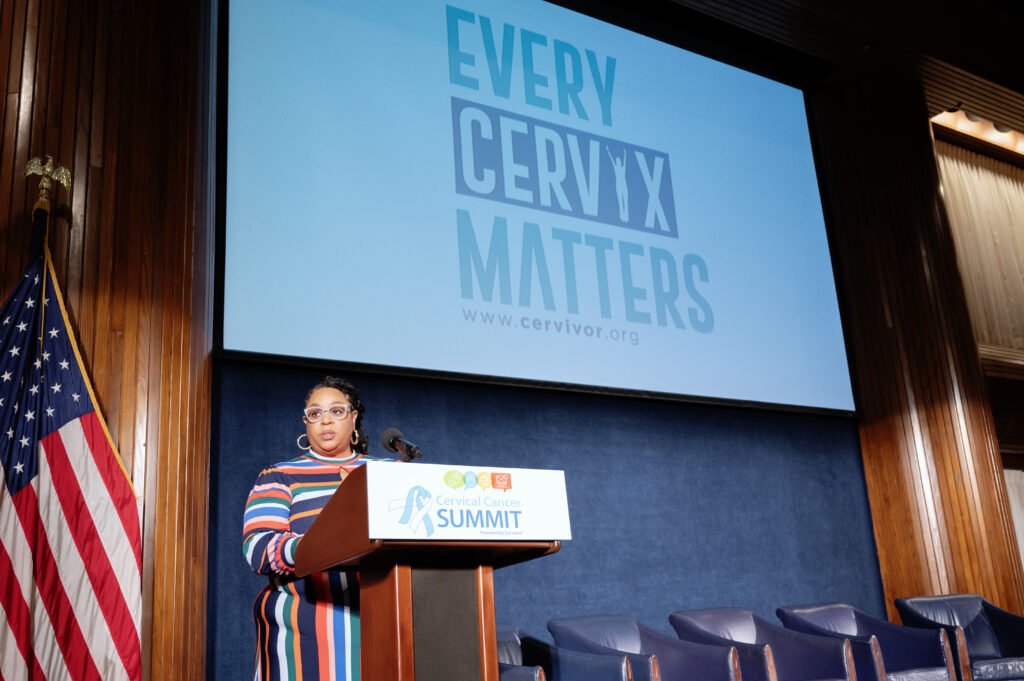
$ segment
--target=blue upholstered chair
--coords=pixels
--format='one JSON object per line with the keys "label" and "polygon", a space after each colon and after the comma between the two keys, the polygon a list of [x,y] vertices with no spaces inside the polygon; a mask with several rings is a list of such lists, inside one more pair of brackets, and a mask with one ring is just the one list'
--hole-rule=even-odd
{"label": "blue upholstered chair", "polygon": [[809,635],[789,630],[760,618],[750,611],[736,608],[712,608],[714,609],[680,611],[670,615],[670,621],[680,638],[695,642],[724,646],[735,646],[739,656],[739,662],[744,681],[853,681],[856,677],[850,643],[846,641]]}
{"label": "blue upholstered chair", "polygon": [[499,681],[547,681],[544,672],[540,666],[527,666],[523,664],[523,658],[521,648],[521,640],[518,630],[512,629],[499,629],[497,633],[497,651],[499,667]]}
{"label": "blue upholstered chair", "polygon": [[700,645],[677,640],[659,633],[628,617],[614,616],[593,616],[549,620],[548,628],[557,646],[585,652],[618,656],[625,653],[631,664],[633,676],[635,681],[719,681],[741,681],[735,649]]}
{"label": "blue upholstered chair", "polygon": [[1000,609],[975,593],[895,599],[895,604],[904,624],[916,627],[941,628],[949,635],[957,663],[956,670],[960,681],[991,681],[1006,681],[1010,679],[1024,679],[1024,618]]}
{"label": "blue upholstered chair", "polygon": [[629,661],[623,653],[617,656],[591,654],[556,647],[532,637],[522,636],[517,629],[500,629],[498,635],[499,681],[628,681],[632,680]]}
{"label": "blue upholstered chair", "polygon": [[786,628],[805,633],[850,640],[857,673],[858,681],[956,681],[955,666],[947,636],[943,630],[926,630],[897,625],[871,616],[849,605],[838,603],[824,603],[781,607],[775,612]]}

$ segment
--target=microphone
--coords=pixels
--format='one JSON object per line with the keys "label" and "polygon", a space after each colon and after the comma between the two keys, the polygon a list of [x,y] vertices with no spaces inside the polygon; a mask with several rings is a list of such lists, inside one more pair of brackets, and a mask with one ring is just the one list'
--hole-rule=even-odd
{"label": "microphone", "polygon": [[385,449],[390,452],[400,452],[406,460],[410,460],[418,458],[422,456],[421,450],[414,444],[405,439],[401,431],[396,428],[392,427],[387,429],[382,433],[381,442]]}

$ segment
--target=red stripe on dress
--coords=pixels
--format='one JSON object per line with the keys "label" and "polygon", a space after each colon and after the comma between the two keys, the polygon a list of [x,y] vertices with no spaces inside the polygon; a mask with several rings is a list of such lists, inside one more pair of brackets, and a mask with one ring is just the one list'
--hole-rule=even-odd
{"label": "red stripe on dress", "polygon": [[141,644],[132,613],[125,599],[115,572],[83,495],[63,441],[58,430],[40,441],[69,531],[81,558],[93,592],[118,654],[129,678],[141,678]]}
{"label": "red stripe on dress", "polygon": [[132,547],[138,570],[141,576],[142,567],[140,525],[135,497],[124,471],[118,461],[117,454],[112,448],[96,412],[83,415],[79,420],[90,452],[121,520],[121,525]]}
{"label": "red stripe on dress", "polygon": [[57,644],[64,659],[71,679],[102,681],[83,635],[64,586],[60,579],[55,560],[38,512],[38,499],[33,482],[12,497],[18,516],[30,545],[34,546],[34,576],[39,594],[49,616]]}

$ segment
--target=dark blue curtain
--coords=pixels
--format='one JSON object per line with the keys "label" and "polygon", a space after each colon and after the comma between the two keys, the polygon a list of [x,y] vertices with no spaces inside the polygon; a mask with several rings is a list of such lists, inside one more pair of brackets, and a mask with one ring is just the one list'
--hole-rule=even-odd
{"label": "dark blue curtain", "polygon": [[[668,613],[679,609],[724,606],[747,607],[773,620],[777,605],[842,600],[883,618],[885,611],[855,420],[847,418],[397,376],[347,372],[368,405],[364,423],[371,440],[371,454],[387,455],[374,436],[390,426],[398,427],[425,451],[425,462],[565,470],[573,536],[556,555],[495,571],[497,621],[545,638],[548,618],[601,613],[627,613],[669,634]],[[220,680],[251,678],[254,643],[251,605],[266,580],[252,574],[241,556],[241,518],[246,495],[261,468],[299,454],[294,439],[305,430],[300,419],[304,394],[328,371],[221,360],[215,368],[211,463],[208,652],[208,677]]]}

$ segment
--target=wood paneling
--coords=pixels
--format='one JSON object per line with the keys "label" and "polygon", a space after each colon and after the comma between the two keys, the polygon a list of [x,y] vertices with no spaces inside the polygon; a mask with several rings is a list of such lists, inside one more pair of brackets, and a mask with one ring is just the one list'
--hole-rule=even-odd
{"label": "wood paneling", "polygon": [[[914,79],[869,72],[839,75],[811,98],[844,309],[859,403],[861,443],[884,589],[892,617],[892,598],[947,592],[979,592],[1015,613],[1024,606],[1024,587],[982,369],[971,329],[951,236],[942,207],[923,93]],[[877,116],[878,107],[864,107],[863,102],[884,103],[885,117]]]}
{"label": "wood paneling", "polygon": [[82,351],[106,420],[134,484],[143,513],[145,617],[143,639],[147,679],[202,678],[204,672],[207,505],[213,249],[208,164],[212,161],[208,3],[122,3],[111,0],[0,0],[0,78],[4,95],[0,108],[3,136],[0,145],[0,239],[3,291],[8,292],[26,263],[30,212],[37,183],[24,181],[23,168],[29,158],[49,152],[73,172],[71,192],[58,191],[49,242]]}

